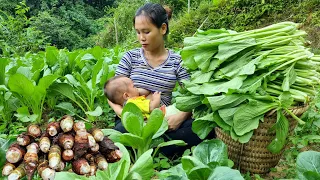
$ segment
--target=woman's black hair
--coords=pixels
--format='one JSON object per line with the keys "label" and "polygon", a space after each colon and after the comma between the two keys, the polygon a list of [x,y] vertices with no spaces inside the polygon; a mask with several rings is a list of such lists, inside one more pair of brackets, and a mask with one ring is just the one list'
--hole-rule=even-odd
{"label": "woman's black hair", "polygon": [[167,30],[165,35],[167,35],[169,32],[169,27],[168,23],[170,16],[168,19],[168,13],[165,8],[161,5],[156,3],[147,3],[139,8],[137,11],[133,20],[133,24],[135,24],[135,17],[140,16],[138,15],[143,15],[149,18],[154,25],[159,28],[161,27],[164,22],[167,26]]}

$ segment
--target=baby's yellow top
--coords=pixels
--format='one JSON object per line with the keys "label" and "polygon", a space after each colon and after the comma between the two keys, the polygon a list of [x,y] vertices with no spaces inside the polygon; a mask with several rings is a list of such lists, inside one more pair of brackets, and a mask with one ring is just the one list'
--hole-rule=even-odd
{"label": "baby's yellow top", "polygon": [[144,96],[137,96],[139,97],[129,98],[127,101],[127,103],[130,102],[136,105],[142,112],[143,116],[147,118],[148,119],[150,115],[150,99],[148,99]]}

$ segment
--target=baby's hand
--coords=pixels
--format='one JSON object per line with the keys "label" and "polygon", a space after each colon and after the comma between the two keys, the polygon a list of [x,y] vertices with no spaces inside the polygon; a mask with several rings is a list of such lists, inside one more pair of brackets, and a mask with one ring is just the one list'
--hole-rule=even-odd
{"label": "baby's hand", "polygon": [[161,92],[154,92],[152,96],[153,99],[161,99]]}

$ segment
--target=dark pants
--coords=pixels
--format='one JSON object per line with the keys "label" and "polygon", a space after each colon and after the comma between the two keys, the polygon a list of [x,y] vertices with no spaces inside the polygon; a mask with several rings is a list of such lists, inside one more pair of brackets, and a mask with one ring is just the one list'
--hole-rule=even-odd
{"label": "dark pants", "polygon": [[[169,157],[171,157],[175,155],[181,156],[182,154],[185,150],[197,145],[202,141],[192,130],[192,124],[193,120],[194,119],[190,118],[186,120],[185,120],[177,130],[173,131],[166,132],[164,136],[161,136],[166,140],[164,141],[173,140],[182,140],[187,143],[187,146],[178,146],[174,145],[161,148],[160,147],[160,151],[164,154]],[[114,129],[124,133],[128,132],[126,130],[122,124],[121,120],[117,117],[116,118],[115,125]],[[207,138],[211,138],[210,139],[215,137],[214,131],[211,131],[213,132],[209,134]]]}

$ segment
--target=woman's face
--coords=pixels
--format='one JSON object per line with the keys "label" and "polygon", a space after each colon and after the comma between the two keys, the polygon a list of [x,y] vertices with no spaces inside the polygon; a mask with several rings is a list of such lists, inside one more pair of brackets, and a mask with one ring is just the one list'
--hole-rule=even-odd
{"label": "woman's face", "polygon": [[152,51],[158,48],[164,43],[163,37],[166,32],[167,26],[166,28],[166,24],[164,24],[159,28],[158,28],[153,24],[152,23],[149,18],[143,15],[140,15],[135,17],[135,28],[137,35],[137,37],[144,50],[148,51]]}

